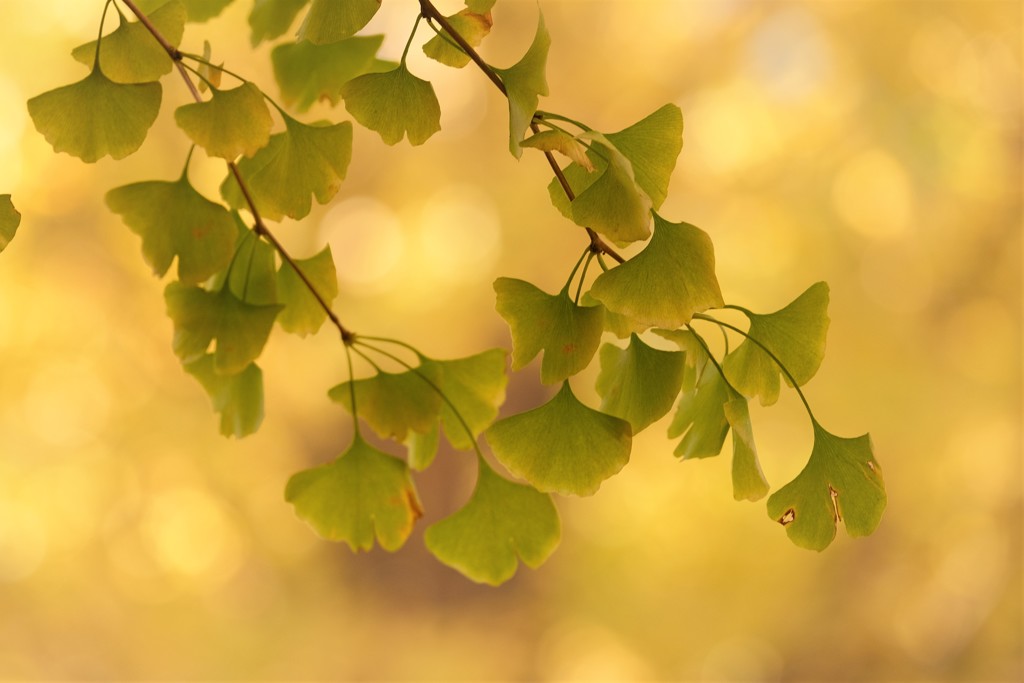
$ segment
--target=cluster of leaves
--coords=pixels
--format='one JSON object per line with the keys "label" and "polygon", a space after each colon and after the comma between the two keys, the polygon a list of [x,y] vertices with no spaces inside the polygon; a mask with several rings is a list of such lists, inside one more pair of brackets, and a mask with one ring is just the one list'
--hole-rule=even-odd
{"label": "cluster of leaves", "polygon": [[[120,0],[140,21],[130,21],[115,0],[105,1],[118,12],[119,28],[75,49],[72,56],[90,68],[84,79],[29,99],[29,115],[53,148],[92,162],[107,155],[119,159],[139,149],[161,106],[161,78],[177,68],[196,100],[175,110],[175,121],[193,145],[178,179],[137,182],[110,190],[106,202],[141,239],[143,256],[156,275],[163,277],[177,261],[177,278],[165,287],[166,308],[174,324],[173,350],[212,399],[224,434],[240,437],[256,431],[263,417],[263,374],[256,363],[276,323],[287,332],[312,335],[328,321],[341,333],[349,377],[328,394],[354,416],[354,441],[335,461],[293,475],[285,497],[322,537],[345,542],[355,550],[402,547],[423,511],[412,475],[432,464],[443,436],[455,449],[475,452],[478,476],[473,494],[459,511],[427,528],[424,542],[437,558],[476,581],[499,584],[514,575],[519,561],[535,568],[557,545],[561,528],[551,494],[590,495],[628,463],[633,436],[677,408],[668,430],[680,459],[715,457],[732,430],[734,496],[757,501],[770,490],[758,461],[747,401],[757,396],[765,406],[778,400],[782,378],[800,394],[823,360],[829,288],[819,282],[775,313],[760,314],[725,303],[715,272],[713,246],[705,231],[659,215],[682,144],[682,114],[671,104],[618,132],[601,132],[569,118],[537,109],[547,92],[546,67],[550,38],[541,13],[533,41],[521,59],[507,68],[492,67],[475,50],[491,29],[493,0],[466,0],[466,8],[447,18],[423,0],[399,63],[377,58],[383,35],[359,35],[381,5],[378,0],[256,0],[249,17],[252,45],[284,36],[305,10],[295,39],[279,41],[270,54],[283,105],[279,105],[255,84],[211,61],[209,44],[202,55],[179,52],[187,21],[206,21],[231,2]],[[264,222],[303,217],[338,193],[352,156],[352,122],[304,122],[295,117],[319,100],[343,105],[355,122],[378,133],[385,144],[421,145],[440,129],[440,106],[431,84],[410,71],[406,56],[423,19],[437,33],[422,49],[439,63],[458,69],[474,62],[508,100],[510,152],[517,158],[531,149],[546,156],[555,175],[548,188],[555,210],[584,229],[590,241],[560,292],[552,295],[521,279],[499,278],[494,284],[497,310],[511,328],[513,371],[541,356],[540,381],[558,388],[549,402],[496,421],[507,383],[505,351],[491,350],[453,361],[428,358],[404,342],[353,334],[332,313],[338,283],[329,247],[306,259],[293,259]],[[841,520],[852,536],[871,533],[880,519],[886,496],[868,436],[844,440],[822,429],[809,410],[815,443],[805,470],[768,499],[768,512],[798,545],[821,550],[830,543]],[[189,182],[188,166],[195,147],[228,163],[218,200],[204,197]],[[598,356],[597,410],[578,399],[569,381],[593,363]],[[693,325],[696,321],[742,340],[719,360]],[[360,420],[379,436],[405,446],[404,460],[371,446],[360,432]],[[18,222],[0,196],[0,249],[9,241]],[[749,321],[746,330],[708,314],[723,307],[739,311]],[[500,476],[480,446],[485,441],[499,464],[520,481]],[[643,249],[626,261],[613,248],[644,241]],[[352,356],[361,359],[373,374],[357,379]],[[588,278],[595,261],[601,272]]]}

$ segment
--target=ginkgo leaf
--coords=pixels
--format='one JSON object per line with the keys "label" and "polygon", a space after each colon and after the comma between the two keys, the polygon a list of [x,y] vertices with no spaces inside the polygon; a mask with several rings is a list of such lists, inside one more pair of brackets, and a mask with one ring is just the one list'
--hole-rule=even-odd
{"label": "ginkgo leaf", "polygon": [[729,428],[724,406],[733,397],[716,368],[707,366],[697,382],[696,390],[682,394],[676,412],[668,429],[668,438],[684,436],[674,451],[674,455],[683,459],[703,458],[716,456],[720,453]]}
{"label": "ginkgo leaf", "polygon": [[264,416],[264,400],[262,371],[255,363],[251,363],[239,373],[228,375],[219,374],[215,369],[214,355],[206,354],[195,361],[184,365],[184,369],[198,380],[210,397],[214,409],[220,416],[220,431],[222,435],[240,438],[256,432],[261,424]]}
{"label": "ginkgo leaf", "polygon": [[635,180],[651,200],[655,209],[659,208],[667,196],[669,182],[682,146],[683,119],[679,107],[673,104],[667,104],[635,124],[616,133],[609,133],[605,137],[630,162]]}
{"label": "ginkgo leaf", "polygon": [[298,38],[316,44],[334,43],[350,37],[365,26],[381,7],[381,0],[314,0],[298,32]]}
{"label": "ginkgo leaf", "polygon": [[587,149],[578,139],[561,130],[548,130],[534,134],[520,143],[520,147],[534,148],[543,151],[556,151],[564,155],[590,173],[596,169],[587,155]]}
{"label": "ginkgo leaf", "polygon": [[[446,360],[422,359],[422,366],[436,369],[437,383],[451,404],[442,401],[441,418],[447,440],[456,448],[463,450],[472,450],[477,437],[494,421],[504,400],[508,379],[506,373],[506,352],[500,349],[492,349],[465,358]],[[456,408],[472,434],[467,434],[465,428],[454,412]]]}
{"label": "ginkgo leaf", "polygon": [[484,14],[490,12],[496,1],[497,0],[466,0],[465,4],[470,11],[480,14]]}
{"label": "ginkgo leaf", "polygon": [[271,245],[258,237],[255,231],[247,228],[236,212],[233,216],[238,230],[239,238],[234,262],[228,274],[227,285],[233,295],[244,303],[259,305],[279,304],[277,292],[276,251]]}
{"label": "ginkgo leaf", "polygon": [[0,253],[8,246],[15,236],[16,232],[21,220],[21,214],[17,211],[12,202],[11,195],[0,195]]}
{"label": "ginkgo leaf", "polygon": [[497,586],[513,577],[520,561],[532,568],[540,566],[554,551],[560,540],[560,521],[551,497],[528,486],[506,480],[493,471],[481,458],[479,464],[477,483],[469,502],[454,514],[428,527],[424,536],[425,545],[441,562],[455,569],[475,582]]}
{"label": "ginkgo leaf", "polygon": [[594,147],[607,160],[597,178],[570,203],[571,218],[577,225],[589,227],[621,246],[650,237],[651,200],[637,182],[631,164],[627,158],[598,134],[592,132],[580,135],[594,141]]}
{"label": "ginkgo leaf", "polygon": [[422,516],[422,508],[405,462],[372,447],[357,435],[348,450],[333,462],[297,473],[288,480],[284,498],[294,505],[297,516],[304,520],[324,539],[346,542],[353,551],[371,550],[375,539],[384,550],[395,551],[403,545],[418,518]]}
{"label": "ginkgo leaf", "polygon": [[318,45],[305,41],[277,45],[271,54],[275,77],[279,85],[283,101],[303,112],[319,100],[327,100],[333,105],[337,104],[341,96],[341,88],[352,79],[367,73],[393,70],[398,64],[375,59],[383,40],[383,35],[353,37],[335,43]]}
{"label": "ginkgo leaf", "polygon": [[410,143],[415,146],[422,144],[440,129],[440,108],[432,86],[429,82],[412,75],[404,63],[391,71],[364,74],[350,81],[342,87],[341,94],[347,110],[361,125],[380,134],[384,144],[395,145],[407,135]]}
{"label": "ginkgo leaf", "polygon": [[685,393],[691,393],[696,390],[697,382],[710,361],[709,355],[695,334],[689,329],[670,330],[654,329],[653,332],[664,338],[675,342],[683,353],[685,361],[681,391]]}
{"label": "ginkgo leaf", "polygon": [[219,88],[222,80],[223,72],[221,68],[223,63],[219,67],[212,64],[212,48],[208,40],[204,40],[203,47],[202,61],[200,61],[197,68],[199,79],[198,84],[198,88],[201,93],[206,92],[210,87]]}
{"label": "ginkgo leaf", "polygon": [[440,424],[436,423],[429,431],[423,433],[410,430],[403,444],[407,447],[407,461],[410,468],[416,471],[423,471],[434,461],[440,445]]}
{"label": "ginkgo leaf", "polygon": [[187,11],[188,21],[191,22],[202,23],[219,15],[233,0],[182,0]]}
{"label": "ginkgo leaf", "polygon": [[[803,385],[815,375],[824,357],[829,319],[827,313],[829,290],[827,283],[818,281],[787,306],[771,314],[756,314],[740,308],[751,322],[747,334],[769,350],[789,372],[799,385]],[[759,396],[762,405],[771,405],[777,401],[780,390],[780,368],[763,348],[750,339],[746,339],[724,359],[723,367],[732,385],[745,396]]]}
{"label": "ginkgo leaf", "polygon": [[513,474],[527,480],[540,491],[577,495],[590,495],[596,492],[603,481],[620,471],[629,461],[632,437],[629,423],[619,418],[596,411],[579,402],[566,381],[552,399],[540,407],[499,420],[487,430],[486,437],[497,459]]}
{"label": "ginkgo leaf", "polygon": [[[123,15],[119,15],[120,23],[118,28],[101,39],[99,53],[99,65],[105,76],[115,83],[143,83],[155,81],[172,70],[173,62],[165,49],[153,37],[145,25],[138,21],[129,22]],[[177,47],[182,39],[186,17],[186,8],[179,0],[171,0],[156,9],[148,15],[149,20],[171,46]],[[72,52],[73,58],[88,66],[94,66],[97,44],[95,40],[76,47]]]}
{"label": "ginkgo leaf", "polygon": [[[277,274],[277,287],[280,302],[285,306],[278,318],[278,322],[285,331],[303,336],[317,332],[327,319],[327,313],[322,307],[295,270],[288,262],[283,262]],[[296,259],[295,264],[328,305],[338,296],[338,279],[329,244],[316,255],[307,259]]]}
{"label": "ginkgo leaf", "polygon": [[439,418],[441,407],[441,397],[424,378],[436,384],[438,380],[436,367],[424,364],[415,371],[410,370],[399,373],[381,371],[371,377],[342,383],[329,390],[329,397],[352,413],[352,394],[354,389],[357,414],[381,437],[404,441],[409,430],[424,433],[431,430]]}
{"label": "ginkgo leaf", "polygon": [[55,152],[66,152],[90,164],[109,154],[113,159],[121,159],[135,152],[142,144],[159,111],[162,93],[160,83],[117,84],[106,77],[97,65],[86,78],[76,83],[45,92],[27,101],[28,110],[36,128],[52,146]]}
{"label": "ginkgo leaf", "polygon": [[187,169],[177,181],[150,181],[135,183],[112,189],[106,194],[106,203],[111,210],[121,215],[126,225],[142,239],[143,258],[157,276],[164,276],[176,257],[178,278],[185,285],[198,284],[227,267],[234,253],[237,234],[236,226],[229,211],[222,206],[207,199],[194,189],[187,178]]}
{"label": "ginkgo leaf", "polygon": [[770,489],[760,467],[757,455],[747,400],[739,396],[735,396],[724,404],[724,414],[732,430],[733,440],[732,478],[734,499],[755,501],[764,497]]}
{"label": "ginkgo leaf", "polygon": [[[637,334],[645,331],[650,328],[650,325],[635,321],[624,315],[616,313],[605,308],[604,319],[604,330],[610,332],[620,339],[627,339],[633,334]],[[581,305],[586,306],[600,306],[601,304],[588,291],[583,293],[580,300]]]}
{"label": "ginkgo leaf", "polygon": [[[337,192],[346,174],[352,151],[352,124],[348,121],[332,125],[306,125],[282,113],[286,126],[286,131],[271,136],[269,144],[250,158],[243,158],[238,163],[239,171],[251,191],[258,210],[264,218],[279,220],[285,216],[299,219],[308,215],[312,204],[311,194],[322,204],[330,200]],[[231,206],[239,209],[248,207],[233,175],[229,175],[221,187],[222,194]]]}
{"label": "ginkgo leaf", "polygon": [[578,306],[569,296],[567,285],[558,295],[549,295],[528,282],[510,278],[498,278],[494,283],[497,311],[510,327],[513,345],[512,368],[516,370],[523,367],[542,351],[541,381],[547,384],[557,383],[581,371],[589,365],[598,348],[603,330],[604,309],[600,306]]}
{"label": "ginkgo leaf", "polygon": [[632,434],[636,434],[658,419],[668,413],[680,391],[684,368],[684,355],[679,352],[658,350],[650,347],[634,334],[625,350],[611,344],[605,344],[600,351],[601,370],[596,382],[596,391],[602,397],[601,411],[628,421],[632,428]]}
{"label": "ginkgo leaf", "polygon": [[175,111],[175,120],[192,141],[202,147],[212,156],[232,160],[241,155],[251,156],[268,143],[273,122],[261,91],[252,82],[247,82],[236,88],[224,90],[211,88],[211,100],[183,105]]}
{"label": "ginkgo leaf", "polygon": [[871,439],[868,433],[852,439],[834,436],[814,421],[814,443],[809,461],[797,477],[769,497],[767,505],[768,515],[786,528],[787,535],[797,546],[820,551],[830,544],[836,533],[837,522],[843,522],[851,537],[860,537],[872,533],[879,523],[887,501],[881,470],[874,457]]}
{"label": "ginkgo leaf", "polygon": [[529,49],[519,62],[506,69],[495,69],[505,87],[509,105],[510,121],[510,150],[517,159],[523,154],[520,145],[537,109],[540,96],[545,96],[549,93],[545,70],[550,43],[550,36],[546,28],[543,13],[539,13],[536,33]]}
{"label": "ginkgo leaf", "polygon": [[[446,18],[450,26],[471,46],[477,47],[489,32],[493,23],[488,13],[477,13],[467,8],[462,10],[456,14]],[[462,68],[470,62],[470,57],[447,36],[442,34],[437,34],[423,45],[423,51],[429,57],[443,64],[457,68]]]}
{"label": "ginkgo leaf", "polygon": [[253,47],[258,46],[261,42],[279,37],[285,33],[290,28],[299,12],[305,7],[309,0],[256,0],[248,20],[251,30],[250,40]]}
{"label": "ginkgo leaf", "polygon": [[694,226],[684,223],[671,223],[654,214],[655,229],[651,240],[641,252],[626,262],[600,275],[594,282],[590,290],[593,297],[604,305],[607,309],[648,325],[672,329],[680,327],[689,321],[696,312],[724,305],[720,289],[715,275],[713,246],[707,234]]}
{"label": "ginkgo leaf", "polygon": [[275,318],[281,307],[277,305],[253,305],[240,300],[226,286],[216,293],[172,281],[165,290],[166,311],[174,324],[173,350],[183,363],[189,363],[197,360],[206,353],[211,343],[215,341],[214,370],[221,374],[238,374],[259,356],[269,336]]}

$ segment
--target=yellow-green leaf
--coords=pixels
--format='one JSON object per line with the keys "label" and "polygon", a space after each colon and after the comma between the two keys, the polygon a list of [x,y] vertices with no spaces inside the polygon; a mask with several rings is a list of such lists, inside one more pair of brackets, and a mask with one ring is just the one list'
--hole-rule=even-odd
{"label": "yellow-green leaf", "polygon": [[342,87],[341,93],[348,111],[361,125],[380,134],[383,141],[389,145],[397,144],[407,135],[410,143],[415,146],[423,143],[440,129],[440,108],[431,83],[411,74],[405,64],[401,64],[391,71],[364,74],[350,81]]}
{"label": "yellow-green leaf", "polygon": [[21,219],[21,215],[15,208],[11,199],[11,195],[8,194],[4,195],[0,195],[0,253],[4,250],[14,238]]}
{"label": "yellow-green leaf", "polygon": [[210,397],[214,409],[220,416],[220,431],[222,435],[241,438],[257,431],[264,417],[264,400],[262,371],[255,363],[251,363],[239,373],[227,375],[219,374],[216,370],[213,354],[206,354],[194,361],[184,365],[184,369],[198,380]]}
{"label": "yellow-green leaf", "polygon": [[[489,32],[493,23],[489,13],[476,13],[467,8],[446,18],[449,24],[471,47],[477,47]],[[429,57],[443,64],[457,68],[461,68],[465,66],[471,61],[469,56],[449,37],[442,33],[432,38],[424,44],[423,51]]]}
{"label": "yellow-green leaf", "polygon": [[700,376],[695,391],[686,392],[682,394],[675,414],[668,430],[669,439],[684,436],[674,451],[674,455],[683,459],[706,458],[716,456],[720,453],[730,424],[726,416],[724,406],[733,397],[717,368],[708,365]]}
{"label": "yellow-green leaf", "polygon": [[556,151],[564,155],[590,173],[596,169],[588,157],[586,147],[576,138],[561,130],[548,130],[534,134],[520,143],[521,147],[534,148],[539,150],[552,152]]}
{"label": "yellow-green leaf", "polygon": [[182,0],[186,8],[189,22],[195,22],[199,23],[204,22],[219,15],[233,0]]}
{"label": "yellow-green leaf", "polygon": [[[468,357],[448,360],[422,359],[423,366],[435,369],[438,385],[450,402],[443,401],[441,407],[441,420],[447,440],[456,448],[462,450],[472,450],[477,437],[494,421],[504,400],[508,379],[506,373],[506,352],[500,349],[491,349]],[[456,408],[470,430],[469,435],[455,413]]]}
{"label": "yellow-green leaf", "polygon": [[329,397],[352,413],[352,393],[355,393],[356,413],[381,437],[404,442],[409,431],[428,433],[436,424],[440,415],[441,397],[424,378],[437,383],[437,370],[434,366],[422,365],[415,371],[409,370],[399,373],[381,371],[371,377],[342,383],[329,390]]}
{"label": "yellow-green leaf", "polygon": [[212,156],[232,160],[241,155],[252,156],[269,142],[272,120],[262,93],[253,83],[247,82],[238,87],[226,90],[211,88],[211,100],[183,105],[175,111],[175,121],[193,141],[202,147]]}
{"label": "yellow-green leaf", "polygon": [[371,20],[381,6],[381,0],[314,0],[298,32],[298,38],[316,44],[332,43],[351,37]]}
{"label": "yellow-green leaf", "polygon": [[740,396],[735,396],[724,404],[724,414],[732,430],[733,440],[732,478],[734,499],[755,501],[764,497],[769,490],[769,486],[760,467],[757,454],[747,400]]}
{"label": "yellow-green leaf", "polygon": [[683,119],[679,107],[673,104],[667,104],[635,124],[616,133],[606,134],[607,139],[630,161],[636,182],[652,200],[654,209],[658,209],[667,197],[669,182],[682,146]]}
{"label": "yellow-green leaf", "polygon": [[[172,70],[174,64],[167,52],[154,38],[146,27],[139,21],[129,22],[123,15],[119,15],[119,27],[101,39],[99,53],[99,65],[105,75],[112,81],[118,83],[143,83],[155,81]],[[186,17],[186,7],[178,0],[172,0],[159,7],[147,17],[170,45],[177,47],[182,39]],[[89,67],[93,66],[96,58],[96,40],[75,47],[72,53],[73,58]]]}
{"label": "yellow-green leaf", "polygon": [[510,150],[516,158],[521,157],[522,152],[520,144],[537,110],[539,97],[548,95],[548,87],[545,70],[547,57],[550,45],[550,36],[546,28],[543,13],[540,12],[535,37],[528,50],[519,62],[506,69],[495,69],[504,84],[509,104],[510,124]]}
{"label": "yellow-green leaf", "polygon": [[680,391],[684,369],[684,353],[668,351],[651,348],[634,334],[625,350],[611,344],[605,344],[600,351],[601,370],[596,382],[596,391],[602,397],[601,411],[626,420],[631,424],[632,433],[636,434],[658,419],[668,413]]}
{"label": "yellow-green leaf", "polygon": [[271,54],[275,77],[279,85],[283,101],[303,112],[319,100],[326,100],[333,105],[339,102],[342,87],[351,80],[366,73],[389,71],[397,68],[397,64],[376,59],[376,55],[383,40],[383,35],[357,36],[334,43],[318,45],[305,41],[277,45]]}
{"label": "yellow-green leaf", "polygon": [[255,0],[254,5],[248,20],[251,30],[250,40],[253,47],[258,46],[261,42],[279,37],[285,33],[294,22],[296,17],[309,0]]}
{"label": "yellow-green leaf", "polygon": [[592,132],[580,135],[593,141],[595,152],[603,156],[605,163],[595,180],[572,200],[570,207],[571,218],[577,225],[589,227],[621,246],[647,239],[650,235],[652,201],[636,181],[630,161],[601,135]]}
{"label": "yellow-green leaf", "polygon": [[[285,307],[278,318],[278,322],[285,331],[303,336],[316,333],[327,319],[327,313],[291,265],[283,261],[277,276],[277,285],[280,301]],[[338,296],[338,282],[334,261],[329,245],[310,259],[296,259],[295,263],[323,299],[329,304]]]}

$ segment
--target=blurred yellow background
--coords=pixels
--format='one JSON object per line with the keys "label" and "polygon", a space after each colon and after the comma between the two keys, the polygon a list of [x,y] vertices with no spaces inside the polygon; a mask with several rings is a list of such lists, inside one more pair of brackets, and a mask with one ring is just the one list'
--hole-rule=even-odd
{"label": "blurred yellow background", "polygon": [[[807,393],[823,426],[844,437],[871,431],[889,491],[889,507],[875,535],[853,541],[842,531],[821,555],[795,548],[759,504],[732,501],[728,458],[676,463],[661,420],[636,439],[631,464],[590,499],[558,499],[564,526],[561,548],[538,572],[525,569],[501,589],[476,586],[432,559],[422,546],[422,527],[459,507],[473,484],[471,458],[447,450],[418,482],[428,514],[403,551],[359,556],[315,538],[282,500],[288,475],[343,451],[351,424],[324,392],[345,377],[341,348],[329,329],[306,341],[276,332],[264,354],[268,416],[259,434],[241,441],[221,439],[206,395],[172,355],[161,286],[142,261],[138,241],[103,204],[106,190],[131,181],[176,178],[189,148],[171,113],[189,97],[176,74],[165,78],[162,115],[142,150],[122,162],[85,163],[53,152],[28,121],[25,99],[85,75],[68,52],[94,36],[103,2],[0,0],[0,193],[11,193],[24,218],[18,235],[0,258],[0,679],[358,680],[1015,681],[1022,679],[1021,265],[1022,6],[1019,0],[541,1],[553,42],[547,70],[552,94],[540,106],[615,132],[671,101],[684,111],[686,141],[662,215],[698,224],[712,235],[725,299],[762,312],[778,309],[818,279],[831,284],[829,351]],[[385,147],[376,135],[358,129],[350,175],[334,202],[276,230],[299,257],[332,243],[342,285],[336,312],[356,332],[401,338],[435,357],[456,357],[510,342],[493,307],[492,279],[505,274],[557,290],[586,243],[585,236],[550,207],[545,188],[551,174],[540,155],[509,156],[505,102],[479,72],[440,67],[414,49],[410,68],[433,82],[442,105],[442,131],[421,148]],[[793,478],[810,454],[810,429],[791,391],[773,409],[753,411],[763,469],[774,488]],[[215,57],[276,95],[266,44],[250,53],[246,20],[251,1],[237,0],[222,17],[187,29],[182,48],[197,53],[209,38]],[[499,0],[482,54],[499,67],[516,62],[532,38],[537,9],[533,1]],[[384,56],[400,56],[417,4],[388,0],[368,30],[387,31]],[[534,405],[546,396],[533,366],[512,378],[506,413]],[[191,177],[213,197],[224,166],[196,155]],[[348,116],[320,105],[303,120]]]}

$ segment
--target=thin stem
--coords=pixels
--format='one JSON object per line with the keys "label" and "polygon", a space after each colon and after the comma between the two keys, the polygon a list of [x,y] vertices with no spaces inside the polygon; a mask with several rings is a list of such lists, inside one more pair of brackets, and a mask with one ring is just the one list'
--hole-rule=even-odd
{"label": "thin stem", "polygon": [[564,286],[564,291],[568,290],[575,276],[581,265],[591,252],[588,247],[582,254],[574,266]]}
{"label": "thin stem", "polygon": [[420,22],[424,15],[420,14],[416,18],[414,25],[406,44],[401,57],[400,64],[404,67],[406,64],[406,59]]}
{"label": "thin stem", "polygon": [[244,83],[250,82],[250,81],[239,74],[232,71],[221,66],[216,65],[200,56],[195,54],[181,52],[181,57],[193,60],[197,63],[219,71],[228,75]]}
{"label": "thin stem", "polygon": [[189,167],[191,159],[195,149],[194,143],[189,149],[183,169],[182,174],[180,180],[187,180]]}
{"label": "thin stem", "polygon": [[441,27],[459,46],[498,89],[503,95],[508,96],[506,88],[501,79],[493,68],[485,62],[472,46],[467,42],[463,36],[451,26],[446,17],[443,16],[429,0],[420,0],[420,15],[430,20],[436,21]]}
{"label": "thin stem", "polygon": [[588,249],[586,255],[586,260],[583,267],[582,273],[581,273],[576,292],[574,302],[578,305],[586,275],[590,265],[596,253]]}
{"label": "thin stem", "polygon": [[344,346],[348,368],[350,397],[354,427],[354,433],[356,438],[360,437],[359,421],[357,411],[356,395],[354,386],[355,382],[353,365],[350,345],[346,343]]}
{"label": "thin stem", "polygon": [[[96,48],[94,56],[93,70],[99,67],[99,56],[103,30],[105,23],[105,18],[109,7],[113,0],[106,0],[101,16],[101,19],[98,31],[96,43]],[[114,9],[117,9],[116,4]]]}
{"label": "thin stem", "polygon": [[714,356],[705,340],[688,324],[684,325],[691,333],[698,342],[718,372],[728,389],[738,394],[740,393],[731,385],[726,376],[722,367]]}
{"label": "thin stem", "polygon": [[579,128],[584,131],[590,131],[594,129],[578,121],[565,116],[550,112],[538,110],[535,114],[535,118],[545,121],[549,119],[561,121],[569,123]]}

